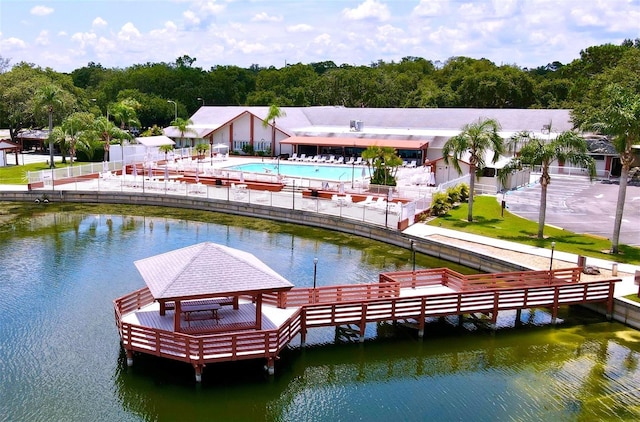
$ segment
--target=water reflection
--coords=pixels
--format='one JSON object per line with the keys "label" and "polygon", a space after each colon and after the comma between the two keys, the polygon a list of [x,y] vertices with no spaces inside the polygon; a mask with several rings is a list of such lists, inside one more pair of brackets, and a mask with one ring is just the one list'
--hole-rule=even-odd
{"label": "water reflection", "polygon": [[[418,340],[414,329],[392,324],[368,324],[365,344],[353,343],[332,329],[311,329],[307,341],[315,346],[302,350],[294,343],[276,364],[276,377],[266,378],[261,360],[211,365],[205,368],[202,385],[195,386],[191,365],[145,356],[136,357],[134,368],[126,368],[113,319],[112,299],[144,285],[132,261],[207,240],[250,251],[298,286],[312,285],[313,257],[319,256],[318,285],[375,281],[379,272],[411,268],[410,251],[338,233],[210,213],[152,208],[143,209],[119,207],[62,206],[62,209],[0,204],[0,255],[4,257],[0,291],[0,408],[6,420],[387,420],[391,418],[406,420],[542,420],[638,419],[639,332],[614,323],[602,322],[602,317],[576,308],[562,308],[560,327],[549,326],[549,314],[542,309],[523,313],[523,328],[514,328],[514,314],[501,313],[495,333],[469,321],[457,327],[454,320],[434,320],[427,326],[425,340]],[[418,267],[440,267],[445,263],[417,255]]]}

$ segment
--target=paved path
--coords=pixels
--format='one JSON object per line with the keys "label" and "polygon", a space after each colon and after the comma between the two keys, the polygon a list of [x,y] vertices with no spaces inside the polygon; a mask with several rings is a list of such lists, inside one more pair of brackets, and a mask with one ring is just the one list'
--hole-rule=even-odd
{"label": "paved path", "polygon": [[[430,239],[492,256],[496,256],[532,269],[543,270],[549,270],[551,250],[523,244],[495,239],[428,225],[421,223],[416,223],[405,230],[403,233],[421,238]],[[601,275],[582,275],[583,279],[604,278],[621,278],[622,282],[616,284],[615,296],[619,297],[638,292],[638,286],[634,284],[634,276],[636,271],[640,271],[640,266],[616,263],[606,260],[588,257],[585,265],[597,267]],[[570,253],[554,251],[553,268],[565,268],[577,266],[578,256]],[[612,276],[613,263],[617,265],[617,276]]]}
{"label": "paved path", "polygon": [[[573,232],[582,234],[586,233],[605,238],[610,239],[613,232],[614,221],[619,185],[597,181],[591,182],[585,177],[572,177],[553,175],[547,194],[547,203],[545,224],[562,228]],[[626,197],[620,237],[620,243],[634,246],[640,246],[640,186],[627,186]],[[541,187],[536,183],[505,194],[505,199],[508,211],[533,221],[538,221]]]}

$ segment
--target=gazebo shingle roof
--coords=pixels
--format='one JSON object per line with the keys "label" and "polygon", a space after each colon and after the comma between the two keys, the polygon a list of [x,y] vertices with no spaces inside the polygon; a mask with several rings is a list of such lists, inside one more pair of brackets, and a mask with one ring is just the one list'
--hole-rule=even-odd
{"label": "gazebo shingle roof", "polygon": [[250,253],[211,242],[204,242],[140,260],[134,262],[155,299],[166,299],[210,296],[212,297],[251,292],[268,292],[292,289],[292,284]]}

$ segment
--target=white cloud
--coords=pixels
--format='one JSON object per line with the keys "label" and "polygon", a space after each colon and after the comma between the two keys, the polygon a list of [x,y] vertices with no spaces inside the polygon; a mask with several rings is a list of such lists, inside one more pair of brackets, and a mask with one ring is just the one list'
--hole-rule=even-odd
{"label": "white cloud", "polygon": [[255,14],[251,19],[252,22],[282,22],[284,18],[283,17],[282,15],[278,16],[270,16],[268,13],[264,12],[260,12],[262,13]]}
{"label": "white cloud", "polygon": [[390,18],[390,13],[387,5],[381,3],[376,0],[366,0],[354,9],[349,9],[347,8],[342,11],[343,16],[349,20],[355,20],[376,19],[384,22]]}
{"label": "white cloud", "polygon": [[286,31],[291,33],[308,32],[313,30],[313,27],[307,24],[299,24],[295,25],[287,26]]}
{"label": "white cloud", "polygon": [[403,30],[388,24],[378,27],[376,31],[376,37],[377,39],[385,42],[389,42],[403,35]]}
{"label": "white cloud", "polygon": [[50,7],[40,5],[32,7],[30,11],[31,15],[41,16],[45,16],[50,14],[54,12],[54,9]]}
{"label": "white cloud", "polygon": [[49,45],[50,43],[48,30],[42,30],[38,35],[35,40],[36,45],[43,46]]}
{"label": "white cloud", "polygon": [[100,17],[98,17],[94,19],[92,23],[92,28],[97,29],[106,27],[108,25],[107,21]]}
{"label": "white cloud", "polygon": [[194,12],[190,10],[188,10],[183,13],[183,17],[186,23],[190,25],[196,26],[200,25],[201,21],[200,17]]}
{"label": "white cloud", "polygon": [[414,8],[412,13],[416,16],[423,17],[431,17],[441,15],[448,9],[448,5],[447,0],[420,0],[420,3]]}
{"label": "white cloud", "polygon": [[118,33],[118,39],[125,41],[130,41],[136,39],[140,39],[141,35],[139,31],[132,22],[127,22],[121,29]]}
{"label": "white cloud", "polygon": [[3,51],[9,50],[12,49],[23,49],[27,47],[27,43],[23,40],[18,38],[12,37],[11,37],[4,39],[0,40],[0,47],[1,45]]}
{"label": "white cloud", "polygon": [[330,46],[332,41],[332,38],[330,34],[326,33],[314,37],[313,41],[314,43],[326,46]]}
{"label": "white cloud", "polygon": [[97,38],[97,36],[95,33],[87,32],[79,32],[71,35],[71,40],[78,43],[80,49],[85,49],[89,45],[93,44]]}

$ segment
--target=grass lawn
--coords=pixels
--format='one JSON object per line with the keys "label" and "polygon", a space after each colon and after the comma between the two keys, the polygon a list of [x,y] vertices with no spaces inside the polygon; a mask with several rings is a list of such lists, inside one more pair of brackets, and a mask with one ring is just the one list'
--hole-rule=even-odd
{"label": "grass lawn", "polygon": [[632,294],[624,296],[624,298],[632,301],[640,303],[640,297],[636,294]]}
{"label": "grass lawn", "polygon": [[[48,170],[50,166],[45,162],[40,162],[36,163],[32,163],[18,166],[14,165],[0,167],[0,184],[25,185],[28,183],[26,175],[30,171],[35,171]],[[59,162],[55,163],[56,168],[63,168],[68,166],[68,163],[63,164]],[[76,161],[73,165],[77,165]]]}
{"label": "grass lawn", "polygon": [[626,245],[619,245],[620,254],[613,256],[609,253],[611,242],[607,239],[587,235],[583,235],[552,227],[547,226],[544,231],[545,239],[537,239],[538,223],[514,215],[505,210],[501,216],[502,208],[494,196],[475,196],[474,200],[473,215],[474,220],[471,224],[467,221],[468,207],[466,203],[451,210],[444,216],[432,220],[428,224],[503,240],[546,248],[550,248],[551,242],[556,241],[556,250],[580,255],[608,260],[621,263],[640,265],[640,248],[631,247]]}

